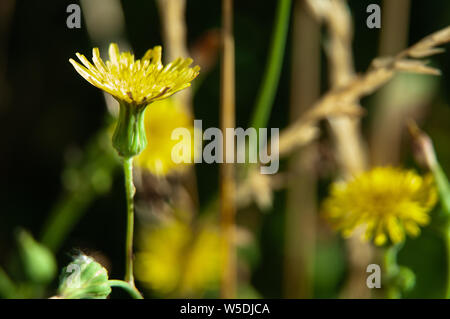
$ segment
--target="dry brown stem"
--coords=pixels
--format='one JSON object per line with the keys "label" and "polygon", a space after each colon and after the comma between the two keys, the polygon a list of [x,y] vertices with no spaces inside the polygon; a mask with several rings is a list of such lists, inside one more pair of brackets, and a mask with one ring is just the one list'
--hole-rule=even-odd
{"label": "dry brown stem", "polygon": [[361,99],[363,97],[371,94],[388,82],[398,72],[409,72],[421,74],[425,74],[440,75],[440,70],[426,65],[426,61],[416,60],[414,56],[426,57],[443,51],[435,46],[450,42],[450,26],[428,36],[414,45],[393,57],[384,57],[374,59],[367,72],[354,78],[348,83],[337,89],[333,89],[327,93],[317,102],[298,120],[289,126],[280,133],[280,157],[288,155],[292,151],[297,148],[305,145],[314,139],[318,134],[317,122],[323,119],[327,118],[345,115],[356,116],[361,116],[365,112],[359,107],[354,105],[353,101]]}

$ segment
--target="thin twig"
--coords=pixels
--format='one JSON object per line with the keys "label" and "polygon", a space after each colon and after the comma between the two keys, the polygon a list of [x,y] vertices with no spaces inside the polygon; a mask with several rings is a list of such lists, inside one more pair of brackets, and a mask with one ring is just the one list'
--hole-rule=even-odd
{"label": "thin twig", "polygon": [[[221,223],[223,247],[223,257],[221,279],[221,296],[224,298],[234,298],[236,290],[236,263],[235,240],[235,171],[233,163],[227,163],[225,162],[220,165],[220,203]],[[222,0],[222,41],[221,90],[221,117],[220,122],[222,132],[226,132],[227,128],[234,128],[235,124],[235,100],[234,41],[232,28],[233,6],[233,0]],[[231,149],[234,144],[231,136],[225,134],[223,148],[224,158],[228,157],[226,151]]]}

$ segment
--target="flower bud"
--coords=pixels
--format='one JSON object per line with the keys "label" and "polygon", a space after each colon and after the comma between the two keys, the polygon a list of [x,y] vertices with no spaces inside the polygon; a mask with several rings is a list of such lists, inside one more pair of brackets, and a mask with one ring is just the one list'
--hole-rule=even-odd
{"label": "flower bud", "polygon": [[16,235],[18,246],[19,255],[24,268],[25,274],[30,281],[40,284],[45,284],[50,282],[54,277],[56,275],[57,267],[56,261],[51,251],[41,244],[34,240],[34,239],[26,230],[19,230]]}
{"label": "flower bud", "polygon": [[416,123],[411,119],[408,123],[408,131],[412,138],[413,146],[413,153],[418,163],[430,170],[433,170],[437,163],[435,152],[432,141],[429,136],[420,130]]}
{"label": "flower bud", "polygon": [[105,299],[111,292],[111,288],[108,281],[108,275],[107,270],[92,258],[85,255],[80,255],[73,260],[68,266],[63,269],[60,280],[59,293],[59,297],[66,299]]}
{"label": "flower bud", "polygon": [[141,153],[146,148],[147,144],[144,122],[145,107],[126,103],[127,102],[120,102],[119,118],[112,138],[113,146],[118,152],[120,156],[127,158],[133,157]]}

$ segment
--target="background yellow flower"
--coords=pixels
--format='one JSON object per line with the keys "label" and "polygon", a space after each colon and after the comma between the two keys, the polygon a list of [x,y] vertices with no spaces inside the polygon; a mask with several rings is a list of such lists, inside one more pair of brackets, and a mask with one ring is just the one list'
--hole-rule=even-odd
{"label": "background yellow flower", "polygon": [[[145,112],[145,127],[148,144],[145,150],[135,159],[137,165],[145,169],[158,176],[164,176],[168,174],[181,171],[194,162],[194,155],[199,154],[194,148],[194,127],[192,118],[175,99],[171,98],[156,102],[149,106]],[[172,155],[172,151],[175,145],[186,142],[182,140],[171,140],[172,132],[178,128],[185,128],[189,130],[191,138],[190,143],[188,147],[192,152],[181,154],[181,163],[174,162]]]}
{"label": "background yellow flower", "polygon": [[205,290],[218,288],[220,272],[220,239],[218,230],[213,226],[206,224],[199,228],[193,228],[187,223],[177,220],[172,220],[156,228],[150,228],[144,231],[141,242],[141,249],[136,256],[136,274],[138,279],[150,288],[161,294],[174,294],[178,296],[200,296]]}
{"label": "background yellow flower", "polygon": [[389,238],[392,243],[404,242],[405,232],[414,237],[420,233],[420,226],[426,225],[430,218],[428,214],[435,204],[437,199],[437,193],[431,175],[421,176],[410,170],[403,170],[391,167],[377,167],[356,177],[348,182],[337,182],[332,185],[330,195],[323,203],[324,216],[336,230],[341,231],[344,237],[351,236],[355,229],[360,227],[364,227],[363,240],[369,240],[373,239],[376,245],[383,245]]}

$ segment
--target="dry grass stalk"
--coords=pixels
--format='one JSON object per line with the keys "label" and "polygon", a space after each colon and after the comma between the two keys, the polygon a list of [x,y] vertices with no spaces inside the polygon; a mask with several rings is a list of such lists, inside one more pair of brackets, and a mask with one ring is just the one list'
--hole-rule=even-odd
{"label": "dry grass stalk", "polygon": [[329,34],[329,38],[326,46],[326,50],[329,58],[330,68],[330,82],[333,87],[338,87],[347,83],[353,78],[354,74],[353,60],[351,47],[353,35],[353,28],[351,16],[344,0],[307,0],[306,3],[313,14],[318,21],[327,25],[327,29]]}
{"label": "dry grass stalk", "polygon": [[404,57],[419,58],[423,58],[431,56],[445,51],[441,48],[435,48],[438,46],[450,42],[450,26],[449,26],[428,36],[424,38],[414,45],[403,51],[399,53],[396,57],[396,59],[403,59]]}
{"label": "dry grass stalk", "polygon": [[273,191],[282,188],[285,183],[284,175],[279,173],[274,175],[262,175],[257,165],[249,169],[247,177],[238,184],[236,195],[236,206],[239,208],[243,208],[249,205],[253,202],[263,211],[272,207]]}
{"label": "dry grass stalk", "polygon": [[381,9],[383,16],[381,23],[379,46],[379,53],[381,56],[388,55],[392,55],[396,54],[407,47],[408,40],[411,0],[399,0],[395,1],[383,0]]}
{"label": "dry grass stalk", "polygon": [[[325,24],[329,35],[325,47],[329,63],[330,85],[332,89],[339,88],[350,82],[355,76],[352,50],[353,26],[350,12],[346,4],[346,0],[307,0],[306,2],[315,16],[317,20]],[[355,173],[363,171],[367,166],[367,160],[366,151],[360,131],[359,119],[342,116],[328,119],[332,132],[335,138],[336,150],[336,155],[341,168],[341,173],[345,176],[350,176]],[[358,100],[348,101],[348,103],[358,106]]]}
{"label": "dry grass stalk", "polygon": [[[186,36],[187,32],[186,28],[185,15],[186,0],[158,0],[157,3],[158,4],[163,32],[164,48],[165,52],[164,56],[166,61],[173,61],[179,57],[189,57],[189,52],[187,46],[187,40]],[[185,90],[173,96],[173,98],[178,99],[183,106],[189,111],[192,111],[192,90]]]}
{"label": "dry grass stalk", "polygon": [[[421,59],[443,51],[435,46],[450,42],[450,27],[448,27],[428,36],[413,46],[392,57],[375,58],[368,70],[365,74],[357,76],[344,86],[332,90],[327,93],[307,112],[297,121],[289,126],[280,133],[280,157],[287,155],[295,149],[307,144],[317,136],[317,122],[325,118],[344,115],[359,116],[365,112],[359,107],[355,106],[352,102],[366,96],[371,94],[385,84],[398,72],[409,72],[421,74],[425,74],[440,75],[440,70],[426,65],[426,61],[415,60],[414,56],[420,55]],[[425,52],[430,55],[424,55]]]}
{"label": "dry grass stalk", "polygon": [[188,50],[186,44],[186,31],[185,14],[186,0],[158,0],[157,3],[159,8],[163,31],[165,55],[165,61],[172,61],[179,57],[184,57],[188,56]]}
{"label": "dry grass stalk", "polygon": [[[220,166],[220,204],[221,224],[223,248],[223,257],[221,279],[221,298],[235,298],[236,294],[236,282],[237,278],[236,269],[235,232],[236,195],[235,184],[235,168],[233,163],[222,163]],[[220,124],[222,132],[226,132],[226,128],[235,128],[235,76],[234,69],[235,65],[234,56],[234,41],[232,24],[233,10],[233,0],[222,0],[222,42],[221,89],[221,115]],[[226,151],[232,149],[232,145],[233,141],[225,135],[224,142],[224,156],[227,156]]]}
{"label": "dry grass stalk", "polygon": [[[187,30],[185,18],[186,0],[157,0],[163,32],[163,37],[165,54],[164,54],[166,62],[175,60],[180,57],[189,57],[189,52],[187,45]],[[185,178],[181,180],[180,191],[183,191],[183,186],[190,196],[186,198],[188,203],[189,209],[194,215],[199,204],[197,181],[195,173],[195,167],[190,167],[185,174]],[[171,97],[177,100],[184,109],[191,114],[193,114],[192,99],[192,90],[184,90]],[[180,205],[186,205],[179,201]]]}
{"label": "dry grass stalk", "polygon": [[[112,38],[122,49],[130,49],[130,45],[125,34],[125,19],[122,6],[119,0],[101,0],[97,1],[81,0],[80,2],[84,18],[86,25],[86,29],[93,43],[98,44],[101,52],[107,52],[108,46]],[[108,110],[114,117],[118,117],[119,111],[119,104],[110,94],[103,92],[104,99]]]}
{"label": "dry grass stalk", "polygon": [[[287,184],[286,201],[285,232],[283,285],[284,297],[289,298],[312,298],[314,294],[313,287],[315,252],[316,248],[317,204],[317,173],[316,166],[318,155],[318,144],[313,142],[303,148],[293,152],[289,160],[288,171],[285,175],[290,179],[283,181]],[[320,50],[320,25],[308,10],[305,1],[296,1],[294,5],[292,32],[292,60],[290,106],[290,122],[296,122],[320,96]]]}
{"label": "dry grass stalk", "polygon": [[[329,36],[328,44],[326,48],[329,63],[330,85],[333,89],[338,89],[348,84],[355,78],[352,49],[353,27],[351,15],[345,0],[324,0],[320,1],[308,0],[308,3],[318,19],[323,21],[326,25]],[[336,157],[340,167],[341,175],[346,178],[364,171],[368,165],[366,148],[362,137],[359,118],[351,118],[347,116],[327,118],[335,141]],[[371,248],[366,244],[362,244],[358,239],[352,238],[346,242],[349,249],[348,257],[350,270],[348,281],[343,294],[347,297],[369,297],[368,289],[361,289],[358,283],[363,282],[364,270],[365,265],[369,263],[371,258]],[[359,107],[359,97],[355,96],[345,100],[345,104]]]}
{"label": "dry grass stalk", "polygon": [[[370,151],[371,165],[397,165],[399,162],[401,137],[404,123],[403,122],[406,116],[405,112],[411,112],[416,106],[407,95],[402,95],[406,98],[395,98],[401,88],[400,85],[407,86],[406,77],[395,77],[393,80],[378,92],[375,98],[376,102],[376,109],[372,123],[370,140],[371,146]],[[407,45],[409,26],[410,0],[387,1],[383,0],[382,5],[383,19],[380,31],[379,50],[379,56],[394,55],[405,49]]]}

